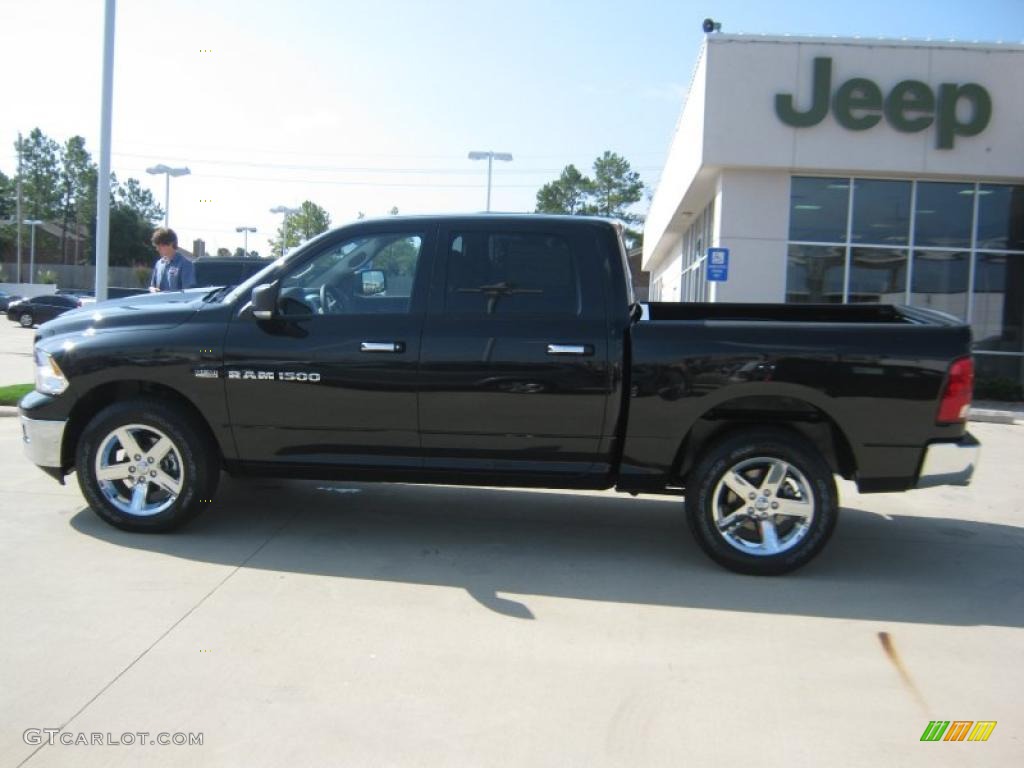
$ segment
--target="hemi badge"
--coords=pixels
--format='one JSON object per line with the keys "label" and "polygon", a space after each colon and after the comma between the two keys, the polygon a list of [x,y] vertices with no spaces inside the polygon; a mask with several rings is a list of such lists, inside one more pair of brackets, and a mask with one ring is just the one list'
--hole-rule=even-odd
{"label": "hemi badge", "polygon": [[196,378],[211,379],[219,378],[219,370],[215,369],[194,369],[193,373]]}

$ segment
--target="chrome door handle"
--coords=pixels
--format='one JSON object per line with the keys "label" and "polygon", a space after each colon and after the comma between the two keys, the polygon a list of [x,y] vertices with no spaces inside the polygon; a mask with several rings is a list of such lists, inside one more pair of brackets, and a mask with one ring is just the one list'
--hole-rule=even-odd
{"label": "chrome door handle", "polygon": [[554,344],[547,344],[547,353],[551,355],[588,355],[588,347],[584,345]]}
{"label": "chrome door handle", "polygon": [[404,342],[364,342],[360,343],[360,351],[370,353],[400,353],[405,351],[405,346]]}

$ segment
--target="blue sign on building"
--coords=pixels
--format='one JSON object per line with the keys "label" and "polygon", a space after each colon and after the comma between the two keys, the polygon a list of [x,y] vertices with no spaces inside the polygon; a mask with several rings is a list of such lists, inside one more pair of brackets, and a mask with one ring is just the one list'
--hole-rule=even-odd
{"label": "blue sign on building", "polygon": [[707,280],[710,282],[724,282],[728,280],[729,260],[729,248],[709,248],[707,251]]}

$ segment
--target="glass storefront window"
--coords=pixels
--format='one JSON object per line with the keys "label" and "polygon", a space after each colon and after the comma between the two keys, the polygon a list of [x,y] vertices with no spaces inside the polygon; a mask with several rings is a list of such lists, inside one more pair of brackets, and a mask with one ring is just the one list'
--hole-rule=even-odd
{"label": "glass storefront window", "polygon": [[973,207],[974,184],[920,182],[917,186],[914,245],[948,248],[970,248]]}
{"label": "glass storefront window", "polygon": [[849,303],[877,303],[896,304],[905,302],[907,262],[907,251],[900,249],[852,248],[851,259],[848,298]]}
{"label": "glass storefront window", "polygon": [[982,184],[979,190],[977,248],[1008,250],[1024,250],[1024,186],[993,185]]}
{"label": "glass storefront window", "polygon": [[792,303],[843,303],[843,280],[845,265],[845,248],[837,246],[815,246],[791,244],[788,253],[786,301]]}
{"label": "glass storefront window", "polygon": [[1024,185],[792,176],[787,261],[786,302],[795,303],[839,303],[846,302],[905,303],[944,312],[971,323],[979,379],[987,375],[994,399],[1019,399],[1024,391]]}
{"label": "glass storefront window", "polygon": [[819,242],[846,241],[848,201],[850,183],[848,179],[836,178],[793,177],[791,184],[790,223],[789,240]]}
{"label": "glass storefront window", "polygon": [[972,327],[975,348],[981,350],[1013,352],[1018,353],[1024,352],[1024,274],[1024,254],[983,253],[978,252],[976,258]]}
{"label": "glass storefront window", "polygon": [[909,237],[910,208],[911,200],[911,182],[905,181],[871,180],[857,179],[854,186],[853,217],[850,242],[883,245],[907,245]]}
{"label": "glass storefront window", "polygon": [[924,251],[916,250],[913,254],[913,261],[910,305],[943,311],[964,320],[967,312],[967,294],[969,281],[970,253],[965,251]]}

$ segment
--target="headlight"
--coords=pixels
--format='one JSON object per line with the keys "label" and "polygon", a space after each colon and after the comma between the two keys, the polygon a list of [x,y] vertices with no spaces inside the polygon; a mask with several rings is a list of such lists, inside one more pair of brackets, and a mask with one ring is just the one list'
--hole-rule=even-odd
{"label": "headlight", "polygon": [[52,356],[37,347],[35,351],[35,389],[41,393],[51,395],[60,395],[68,386],[68,381],[60,368]]}

